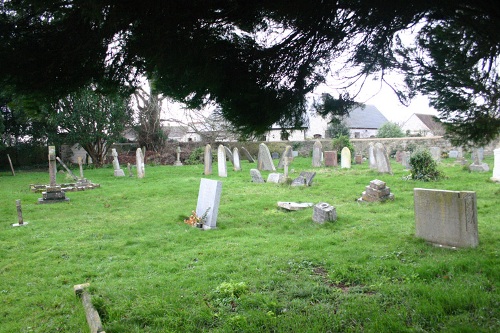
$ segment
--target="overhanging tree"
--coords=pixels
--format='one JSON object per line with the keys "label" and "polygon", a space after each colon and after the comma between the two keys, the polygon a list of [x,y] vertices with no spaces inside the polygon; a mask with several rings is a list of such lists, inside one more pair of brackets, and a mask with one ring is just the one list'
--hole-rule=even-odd
{"label": "overhanging tree", "polygon": [[[500,51],[499,18],[500,14],[497,2],[488,0],[464,1],[437,0],[432,2],[420,0],[410,2],[370,0],[307,1],[303,0],[247,1],[143,1],[139,2],[111,0],[105,2],[32,0],[32,1],[3,1],[0,16],[0,84],[8,85],[23,93],[61,96],[93,81],[102,84],[123,84],[139,73],[148,76],[157,72],[157,88],[165,95],[186,103],[189,107],[199,107],[208,100],[218,104],[224,116],[240,130],[262,132],[277,122],[287,128],[301,125],[306,108],[306,97],[328,74],[332,61],[340,61],[342,68],[356,70],[337,74],[351,82],[374,73],[383,81],[388,70],[397,69],[409,74],[409,92],[396,91],[402,101],[418,91],[435,95],[434,105],[444,116],[460,114],[456,122],[449,125],[471,124],[463,127],[466,132],[478,129],[489,132],[484,137],[490,140],[498,136],[499,126],[495,93],[498,89],[496,63]],[[396,33],[415,26],[422,26],[420,37],[443,43],[449,50],[443,53],[451,56],[465,52],[467,59],[465,67],[474,69],[457,81],[453,75],[465,66],[459,57],[448,62],[433,61],[424,72],[419,72],[419,53],[430,50],[424,42],[411,47],[399,48]],[[471,111],[479,103],[462,95],[471,85],[470,79],[475,83],[471,93],[482,97],[481,108]],[[457,31],[466,41],[473,40],[473,47],[454,41],[452,31]],[[429,77],[440,85],[432,87],[414,78],[418,77]],[[472,135],[466,140],[479,140],[478,136]],[[441,27],[449,32],[444,33],[435,27]],[[449,97],[450,91],[459,94]],[[439,88],[451,86],[451,90]]]}
{"label": "overhanging tree", "polygon": [[98,90],[93,87],[89,86],[59,100],[58,102],[51,106],[55,112],[51,115],[50,123],[58,127],[58,136],[50,139],[61,144],[77,144],[83,148],[92,159],[94,165],[98,167],[102,166],[111,144],[121,138],[121,133],[132,118],[132,111],[129,105],[129,98],[125,97],[119,93],[103,92]]}

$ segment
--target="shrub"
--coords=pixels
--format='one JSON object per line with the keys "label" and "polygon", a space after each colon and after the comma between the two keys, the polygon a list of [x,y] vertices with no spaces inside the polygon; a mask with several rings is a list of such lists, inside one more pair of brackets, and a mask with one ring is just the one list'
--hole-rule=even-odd
{"label": "shrub", "polygon": [[410,164],[412,171],[411,178],[415,180],[428,181],[433,181],[438,180],[444,178],[444,175],[441,171],[437,170],[437,163],[432,157],[428,150],[418,150],[411,155],[410,160]]}
{"label": "shrub", "polygon": [[395,123],[391,122],[387,122],[380,127],[377,133],[377,137],[380,138],[391,138],[404,137],[404,134],[399,125]]}
{"label": "shrub", "polygon": [[338,137],[332,140],[332,149],[337,151],[338,158],[340,159],[341,151],[344,147],[348,147],[351,152],[351,155],[353,158],[354,154],[354,147],[350,141],[348,136],[343,135],[339,135]]}
{"label": "shrub", "polygon": [[201,164],[203,163],[204,153],[204,149],[203,147],[199,147],[191,151],[191,152],[187,160],[184,161],[184,164],[190,165]]}

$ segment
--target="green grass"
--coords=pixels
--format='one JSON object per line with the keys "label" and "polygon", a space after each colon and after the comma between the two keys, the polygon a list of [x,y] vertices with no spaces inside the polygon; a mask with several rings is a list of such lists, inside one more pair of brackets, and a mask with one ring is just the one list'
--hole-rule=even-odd
{"label": "green grass", "polygon": [[[217,230],[202,231],[182,222],[195,208],[203,166],[149,166],[145,178],[114,177],[112,168],[85,171],[85,176],[102,187],[91,191],[66,193],[71,202],[49,205],[36,205],[39,194],[29,192],[29,183],[48,183],[48,172],[18,172],[14,178],[7,172],[0,172],[0,332],[89,332],[82,305],[73,292],[73,285],[90,281],[93,301],[100,313],[107,333],[132,332],[500,332],[500,185],[490,182],[491,173],[471,173],[445,159],[440,167],[448,178],[437,182],[428,183],[401,180],[406,173],[400,165],[393,163],[394,175],[380,175],[363,165],[354,165],[352,169],[324,168],[314,169],[317,173],[312,188],[294,188],[284,185],[250,183],[249,171],[255,164],[242,163],[243,172],[229,171],[229,178],[224,178]],[[478,248],[451,250],[434,247],[414,237],[413,187],[477,191],[480,244]],[[322,225],[312,222],[312,208],[294,213],[277,209],[276,201],[327,202],[336,207],[339,221]],[[373,178],[385,181],[395,195],[395,202],[362,204],[355,201]],[[14,228],[10,225],[17,222],[15,199],[21,199],[26,227]],[[293,162],[294,176],[303,170],[312,170],[310,158],[298,158]],[[64,175],[58,174],[58,182],[66,182]],[[492,157],[485,160],[492,166]],[[206,178],[220,179],[215,175]]]}

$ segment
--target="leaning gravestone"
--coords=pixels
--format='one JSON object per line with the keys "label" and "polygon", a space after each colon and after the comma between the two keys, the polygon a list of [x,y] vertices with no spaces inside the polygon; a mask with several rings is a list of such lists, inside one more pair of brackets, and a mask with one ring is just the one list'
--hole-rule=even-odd
{"label": "leaning gravestone", "polygon": [[212,173],[212,150],[210,145],[208,143],[205,147],[204,156],[204,174],[207,175],[211,175]]}
{"label": "leaning gravestone", "polygon": [[218,158],[218,173],[219,177],[227,177],[227,172],[226,155],[226,151],[224,146],[219,144],[217,156]]}
{"label": "leaning gravestone", "polygon": [[325,151],[324,154],[324,158],[325,166],[328,167],[338,166],[337,155],[337,151]]}
{"label": "leaning gravestone", "polygon": [[437,147],[430,147],[430,152],[432,157],[436,162],[440,162],[441,158],[441,148]]}
{"label": "leaning gravestone", "polygon": [[258,169],[262,171],[262,170],[269,171],[276,171],[276,169],[272,160],[270,152],[267,146],[263,143],[262,142],[259,146],[258,163]]}
{"label": "leaning gravestone", "polygon": [[436,245],[451,247],[476,247],[479,243],[478,239],[477,206],[476,193],[471,191],[451,191],[430,189],[414,188],[414,203],[416,232],[416,236]]}
{"label": "leaning gravestone", "polygon": [[496,182],[500,182],[500,148],[498,148],[494,150],[494,163],[493,174],[491,178],[492,181]]}
{"label": "leaning gravestone", "polygon": [[250,169],[250,173],[252,181],[252,182],[257,183],[264,183],[264,180],[259,170],[257,169]]}
{"label": "leaning gravestone", "polygon": [[293,161],[292,151],[292,147],[288,145],[287,145],[281,157],[277,167],[279,169],[283,169],[284,167],[284,162],[285,158],[288,158],[288,162],[289,164],[292,160]]}
{"label": "leaning gravestone", "polygon": [[76,177],[76,176],[66,165],[59,157],[56,157],[56,160],[65,168],[68,173],[68,174],[73,180],[78,181],[78,177]]}
{"label": "leaning gravestone", "polygon": [[56,163],[55,146],[49,146],[48,149],[49,170],[50,184],[46,187],[46,191],[42,193],[42,198],[38,198],[38,204],[52,203],[65,202],[71,200],[65,197],[65,192],[61,190],[61,186],[57,185],[56,180],[56,174],[57,170],[56,167]]}
{"label": "leaning gravestone", "polygon": [[232,153],[233,159],[233,167],[234,171],[241,171],[240,157],[239,154],[238,148],[234,147],[236,148],[233,148],[233,155]]}
{"label": "leaning gravestone", "polygon": [[277,173],[270,173],[268,176],[267,183],[283,183],[285,180],[285,178],[283,174]]}
{"label": "leaning gravestone", "polygon": [[216,228],[216,224],[218,215],[218,211],[222,190],[222,182],[214,180],[206,179],[202,178],[200,184],[197,204],[196,211],[196,215],[202,218],[203,226],[203,230],[212,229]]}
{"label": "leaning gravestone", "polygon": [[313,147],[312,158],[312,167],[321,167],[322,147],[322,145],[320,141],[318,140],[316,140]]}
{"label": "leaning gravestone", "polygon": [[374,145],[371,141],[369,144],[368,150],[369,158],[369,165],[370,169],[377,169],[377,165],[374,153]]}
{"label": "leaning gravestone", "polygon": [[241,148],[247,159],[249,163],[254,163],[255,161],[251,154],[248,151],[245,147],[243,147]]}
{"label": "leaning gravestone", "polygon": [[300,174],[297,178],[292,181],[291,186],[311,186],[314,178],[316,174],[316,172],[308,172],[304,171],[300,173]]}
{"label": "leaning gravestone", "polygon": [[117,151],[116,150],[115,148],[112,148],[113,163],[114,171],[114,176],[117,177],[123,177],[125,176],[124,171],[120,168]]}
{"label": "leaning gravestone", "polygon": [[332,206],[327,203],[323,202],[316,204],[313,208],[313,215],[312,217],[313,221],[322,224],[329,221],[335,221],[337,220],[337,216],[335,207]]}
{"label": "leaning gravestone", "polygon": [[377,167],[377,171],[380,173],[385,173],[392,174],[392,171],[389,159],[388,154],[384,146],[380,143],[376,143],[374,147],[374,154]]}
{"label": "leaning gravestone", "polygon": [[233,155],[231,151],[228,147],[224,146],[223,145],[226,155],[226,159],[228,159],[234,167],[234,164]]}
{"label": "leaning gravestone", "polygon": [[351,153],[349,149],[350,148],[344,147],[341,152],[341,168],[351,168]]}
{"label": "leaning gravestone", "polygon": [[140,149],[142,148],[137,148],[136,153],[136,165],[137,177],[140,178],[144,178],[145,174],[144,158],[143,154],[143,150]]}
{"label": "leaning gravestone", "polygon": [[291,186],[294,187],[302,186],[306,186],[306,178],[301,175],[300,175],[292,181]]}

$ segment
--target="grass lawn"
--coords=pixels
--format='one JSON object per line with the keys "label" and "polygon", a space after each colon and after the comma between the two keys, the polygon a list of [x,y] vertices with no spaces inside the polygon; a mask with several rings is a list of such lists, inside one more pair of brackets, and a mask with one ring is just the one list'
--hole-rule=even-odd
{"label": "grass lawn", "polygon": [[[73,292],[73,285],[87,282],[107,333],[140,332],[500,332],[500,185],[490,182],[491,173],[471,173],[446,158],[439,167],[448,178],[437,182],[427,183],[402,180],[409,173],[393,161],[394,175],[380,175],[369,169],[367,163],[349,169],[329,168],[311,169],[311,158],[297,158],[290,167],[296,170],[292,177],[305,170],[318,172],[312,187],[300,188],[274,184],[257,184],[250,182],[249,169],[256,166],[242,161],[243,172],[229,171],[228,177],[221,179],[215,175],[206,178],[223,180],[223,189],[216,230],[202,231],[182,222],[195,208],[203,165],[185,166],[146,166],[146,178],[114,177],[112,168],[85,171],[85,177],[102,186],[96,190],[66,193],[71,202],[47,205],[35,204],[42,194],[29,192],[29,183],[48,184],[48,172],[17,172],[15,177],[0,171],[0,332],[89,332],[83,308]],[[413,187],[477,191],[479,248],[452,250],[433,247],[414,237]],[[320,225],[312,222],[312,208],[292,213],[278,209],[276,201],[328,202],[337,208],[337,222]],[[383,203],[357,203],[362,191],[374,178],[386,181],[396,201]],[[15,199],[21,199],[26,227],[11,228],[17,221]],[[68,182],[64,174],[58,174],[58,183]],[[484,160],[492,167],[492,156]]]}

